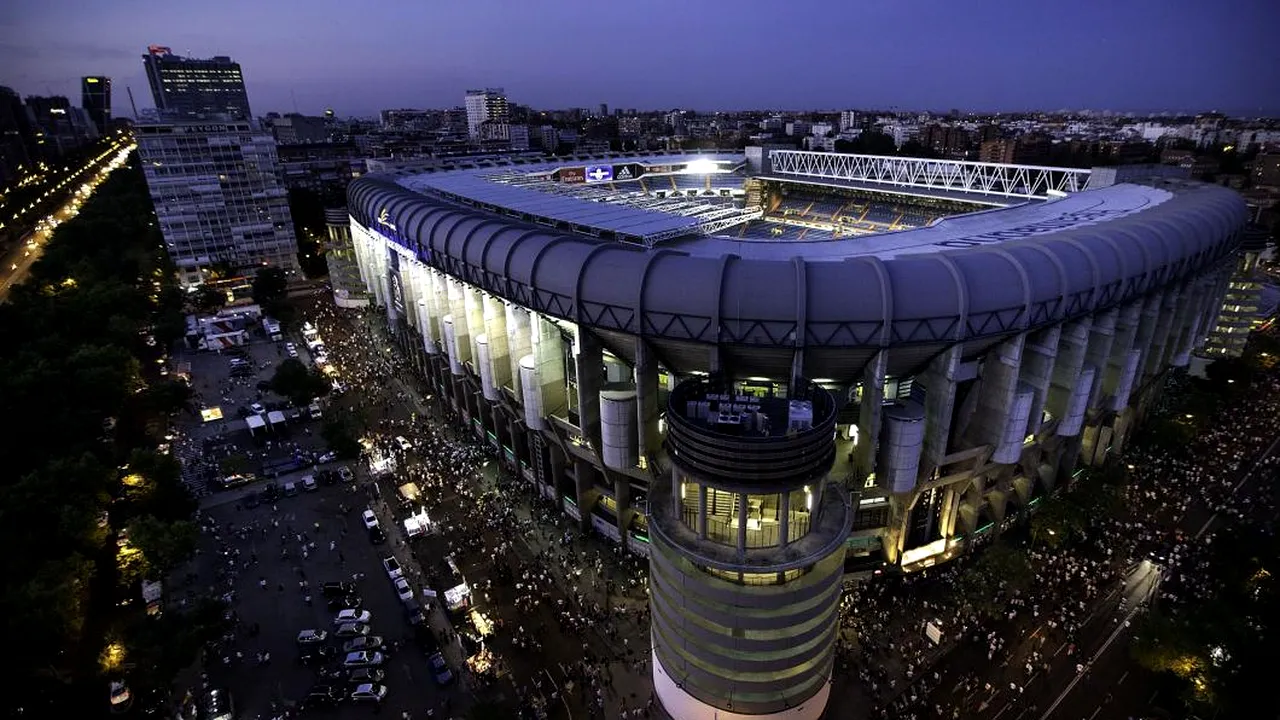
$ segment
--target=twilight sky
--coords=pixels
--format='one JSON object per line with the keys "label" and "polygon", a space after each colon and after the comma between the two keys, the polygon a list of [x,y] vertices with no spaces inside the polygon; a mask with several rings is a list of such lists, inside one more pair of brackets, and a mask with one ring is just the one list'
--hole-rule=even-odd
{"label": "twilight sky", "polygon": [[178,54],[199,57],[228,54],[242,64],[254,113],[299,111],[310,115],[332,106],[340,116],[373,114],[383,107],[456,107],[468,87],[502,86],[512,101],[547,108],[582,106],[717,109],[768,108],[810,109],[875,108],[993,110],[1044,109],[1178,110],[1280,115],[1280,0],[669,0],[62,0],[7,0],[0,9],[0,82],[25,95],[64,94],[79,102],[78,77],[99,73],[114,77],[116,115],[129,115],[125,86],[131,86],[139,109],[153,105],[139,59],[148,44],[168,45]]}

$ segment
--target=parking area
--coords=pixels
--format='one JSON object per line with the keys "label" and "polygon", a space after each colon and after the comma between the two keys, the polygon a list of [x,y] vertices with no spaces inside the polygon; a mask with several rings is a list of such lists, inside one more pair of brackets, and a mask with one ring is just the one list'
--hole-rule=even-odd
{"label": "parking area", "polygon": [[[348,672],[332,672],[342,667],[344,644],[353,638],[336,638],[335,614],[349,606],[369,613],[367,636],[383,659],[370,679],[387,688],[380,709],[422,718],[432,709],[437,717],[449,717],[460,683],[440,687],[427,657],[443,637],[432,631],[426,639],[418,633],[382,562],[394,552],[395,537],[375,545],[360,516],[368,505],[361,477],[353,481],[318,484],[316,490],[257,504],[245,501],[261,489],[249,488],[215,495],[205,500],[202,521],[206,529],[202,553],[215,559],[201,564],[232,591],[236,627],[208,664],[211,682],[228,690],[242,717],[267,716],[275,708],[296,707],[316,716],[359,717],[375,711],[377,703],[360,704],[349,699],[358,686],[347,680]],[[329,636],[312,647],[298,643],[299,632],[323,629]],[[325,686],[347,699],[330,709],[315,690]],[[326,583],[352,583],[355,598],[338,591],[325,598]],[[316,646],[332,649],[305,662]],[[420,596],[419,584],[409,577],[410,589]],[[301,480],[287,475],[282,481]]]}

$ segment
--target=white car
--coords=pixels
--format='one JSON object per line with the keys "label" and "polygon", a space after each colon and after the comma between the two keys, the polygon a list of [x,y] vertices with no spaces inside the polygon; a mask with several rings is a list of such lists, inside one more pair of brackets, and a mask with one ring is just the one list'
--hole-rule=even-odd
{"label": "white car", "polygon": [[348,668],[371,667],[382,665],[384,661],[383,655],[379,652],[357,651],[348,654],[344,657],[343,666]]}
{"label": "white car", "polygon": [[393,581],[397,578],[401,578],[403,574],[401,567],[398,561],[394,556],[384,558],[383,563],[384,568],[387,574]]}
{"label": "white car", "polygon": [[407,439],[402,436],[396,436],[395,440],[397,444],[401,450],[406,452],[412,449],[412,445]]}
{"label": "white car", "polygon": [[393,583],[397,593],[402,602],[406,602],[414,598],[414,592],[407,581],[402,576],[394,578]]}
{"label": "white car", "polygon": [[366,509],[362,514],[362,520],[367,530],[371,530],[375,528],[379,527],[379,522],[374,512],[370,509]]}
{"label": "white car", "polygon": [[263,415],[266,411],[265,407],[261,404],[255,402],[250,405],[250,410],[255,414]]}
{"label": "white car", "polygon": [[340,611],[335,617],[333,623],[336,626],[352,623],[368,624],[371,619],[371,611],[365,610],[348,608]]}

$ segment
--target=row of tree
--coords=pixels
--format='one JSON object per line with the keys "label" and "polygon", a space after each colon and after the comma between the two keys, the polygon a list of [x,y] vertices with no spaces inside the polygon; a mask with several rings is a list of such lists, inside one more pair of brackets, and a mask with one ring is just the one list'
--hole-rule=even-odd
{"label": "row of tree", "polygon": [[[175,287],[137,157],[102,184],[75,219],[58,227],[24,284],[13,289],[9,302],[0,306],[0,410],[5,418],[0,457],[0,539],[5,585],[0,602],[9,630],[5,643],[21,652],[23,660],[2,676],[15,686],[1,696],[8,715],[68,716],[101,713],[106,703],[106,676],[133,665],[142,678],[152,669],[139,664],[148,654],[172,663],[171,653],[130,644],[145,631],[137,581],[164,576],[193,550],[197,533],[190,520],[196,504],[182,485],[178,463],[163,450],[169,415],[187,406],[190,388],[164,374],[165,349],[183,333],[183,294]],[[124,638],[115,651],[103,654],[109,638]]]}

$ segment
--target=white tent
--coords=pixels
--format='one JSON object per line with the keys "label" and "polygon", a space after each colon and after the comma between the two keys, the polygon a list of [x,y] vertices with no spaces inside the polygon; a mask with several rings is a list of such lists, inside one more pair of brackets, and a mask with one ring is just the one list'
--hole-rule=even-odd
{"label": "white tent", "polygon": [[285,412],[276,410],[278,411],[270,411],[267,416],[268,420],[271,425],[282,424],[286,422]]}
{"label": "white tent", "polygon": [[245,417],[245,423],[251,434],[256,434],[256,431],[265,427],[266,422],[259,414],[253,414]]}

